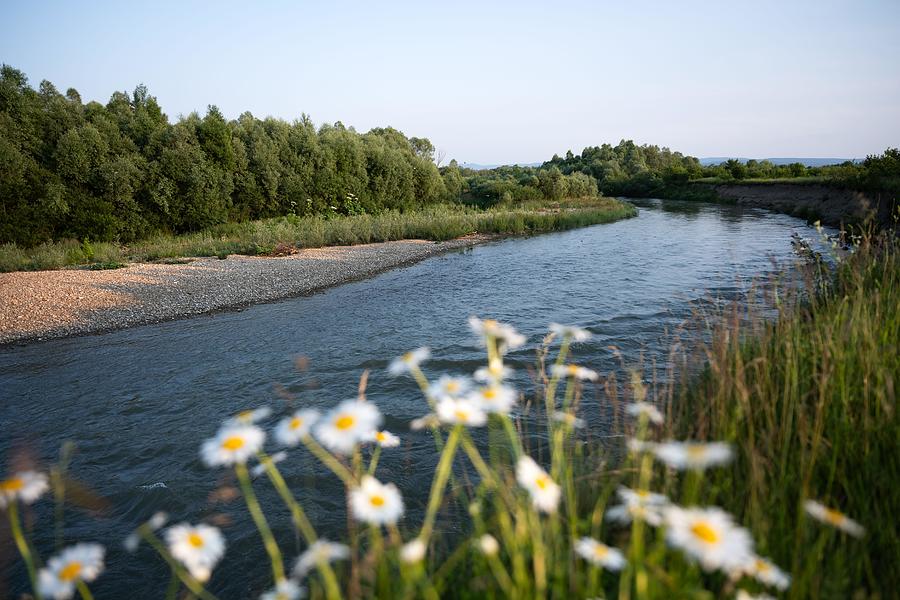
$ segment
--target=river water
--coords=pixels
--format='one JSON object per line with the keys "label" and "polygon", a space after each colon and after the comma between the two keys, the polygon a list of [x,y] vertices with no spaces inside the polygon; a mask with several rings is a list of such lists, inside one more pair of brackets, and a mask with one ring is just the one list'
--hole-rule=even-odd
{"label": "river water", "polygon": [[[368,396],[384,412],[387,428],[404,438],[400,448],[384,451],[378,477],[398,483],[412,512],[409,529],[425,502],[435,456],[428,434],[408,432],[408,421],[425,413],[423,402],[411,380],[389,378],[384,370],[391,358],[420,345],[430,346],[435,357],[425,366],[428,375],[471,373],[484,359],[465,323],[470,315],[488,316],[516,325],[530,343],[509,357],[522,373],[534,362],[534,350],[550,321],[587,327],[595,338],[575,348],[578,362],[604,373],[617,368],[608,346],[617,345],[628,360],[664,360],[672,331],[689,317],[692,304],[711,298],[738,299],[754,279],[773,272],[775,263],[791,261],[791,232],[813,239],[815,232],[799,219],[755,209],[670,201],[641,201],[638,218],[560,233],[510,239],[428,259],[416,265],[316,294],[230,312],[106,333],[0,349],[0,458],[6,466],[22,453],[52,462],[66,439],[78,446],[70,467],[71,476],[88,490],[72,499],[103,498],[104,510],[67,509],[65,542],[98,541],[108,545],[107,572],[93,585],[97,598],[160,598],[168,581],[167,569],[146,546],[131,556],[120,544],[130,530],[157,510],[167,510],[176,520],[231,522],[224,529],[229,548],[210,585],[223,598],[251,597],[269,585],[270,574],[258,536],[240,500],[224,502],[209,495],[226,477],[203,466],[197,453],[203,440],[213,434],[224,416],[265,404],[283,412],[286,392],[300,405],[325,409],[354,395],[361,372],[370,369]],[[346,523],[343,494],[335,479],[299,449],[281,467],[319,532],[337,538]],[[287,515],[266,481],[258,480],[257,489],[284,552],[292,560],[298,549]],[[25,574],[5,531],[0,530],[0,597],[14,597],[26,588]],[[53,504],[46,498],[35,505],[36,544],[45,556],[53,549]],[[605,413],[585,405],[591,427],[602,433]],[[298,357],[308,358],[308,370],[298,369]]]}

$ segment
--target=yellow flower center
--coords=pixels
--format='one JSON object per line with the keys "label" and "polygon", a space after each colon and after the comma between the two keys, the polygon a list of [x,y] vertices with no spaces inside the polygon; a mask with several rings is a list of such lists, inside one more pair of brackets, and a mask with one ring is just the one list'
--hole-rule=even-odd
{"label": "yellow flower center", "polygon": [[406,352],[402,357],[402,361],[408,363],[412,362],[412,361],[414,357],[412,352]]}
{"label": "yellow flower center", "polygon": [[245,410],[240,412],[236,416],[236,418],[241,421],[247,422],[251,420],[253,415],[253,410]]}
{"label": "yellow flower center", "polygon": [[458,382],[454,381],[449,381],[446,385],[446,391],[450,393],[455,393],[459,391],[460,386]]}
{"label": "yellow flower center", "polygon": [[645,490],[641,490],[637,491],[637,496],[642,500],[646,500],[649,496],[649,492]]}
{"label": "yellow flower center", "polygon": [[764,561],[760,559],[756,559],[754,565],[756,572],[764,573],[770,570],[769,564]]}
{"label": "yellow flower center", "polygon": [[483,398],[489,401],[493,401],[498,395],[496,390],[492,388],[488,388],[483,391]]}
{"label": "yellow flower center", "polygon": [[467,422],[468,418],[468,413],[463,410],[459,409],[455,410],[454,414],[457,420],[461,422]]}
{"label": "yellow flower center", "polygon": [[716,544],[719,540],[719,533],[711,526],[704,522],[700,521],[691,526],[690,531],[698,538],[702,541],[709,544]]}
{"label": "yellow flower center", "polygon": [[59,571],[59,579],[68,582],[74,581],[80,574],[82,569],[82,564],[77,561],[73,561],[65,566],[64,568]]}
{"label": "yellow flower center", "polygon": [[567,374],[571,376],[576,376],[578,373],[579,367],[576,365],[572,364],[567,366]]}
{"label": "yellow flower center", "polygon": [[243,438],[239,436],[232,436],[225,439],[222,443],[222,448],[229,451],[236,451],[242,448],[245,443]]}
{"label": "yellow flower center", "polygon": [[594,556],[598,559],[603,559],[608,555],[609,551],[608,547],[602,544],[597,544],[594,549]]}
{"label": "yellow flower center", "polygon": [[9,493],[15,492],[21,490],[24,486],[24,482],[21,478],[16,477],[0,482],[0,492]]}
{"label": "yellow flower center", "polygon": [[380,495],[371,495],[369,500],[372,506],[379,507],[383,506],[385,503],[385,498]]}
{"label": "yellow flower center", "polygon": [[706,448],[701,445],[689,445],[686,449],[687,454],[690,459],[697,460],[704,458],[706,454]]}
{"label": "yellow flower center", "polygon": [[838,526],[842,524],[846,518],[844,514],[839,511],[832,509],[825,508],[824,513],[824,517],[825,521],[833,525]]}
{"label": "yellow flower center", "polygon": [[195,548],[202,548],[204,545],[204,541],[202,537],[195,532],[191,532],[188,536],[188,540],[189,544]]}
{"label": "yellow flower center", "polygon": [[339,416],[334,423],[335,427],[340,430],[345,430],[349,429],[353,426],[355,422],[355,418],[351,415],[344,414]]}
{"label": "yellow flower center", "polygon": [[303,419],[299,417],[293,417],[290,422],[289,425],[290,429],[294,430],[298,429],[302,426],[303,422]]}
{"label": "yellow flower center", "polygon": [[384,442],[386,441],[387,437],[384,432],[377,432],[375,436],[376,440],[379,442]]}
{"label": "yellow flower center", "polygon": [[492,319],[487,319],[483,321],[483,327],[486,329],[492,329],[496,327],[497,327],[498,323],[496,320]]}
{"label": "yellow flower center", "polygon": [[550,480],[546,475],[540,475],[535,481],[536,485],[542,490],[546,490]]}

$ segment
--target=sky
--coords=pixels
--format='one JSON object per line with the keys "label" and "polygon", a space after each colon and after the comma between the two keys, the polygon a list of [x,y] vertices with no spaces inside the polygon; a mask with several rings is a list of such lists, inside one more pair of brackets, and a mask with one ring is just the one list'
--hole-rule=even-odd
{"label": "sky", "polygon": [[107,101],[114,91],[127,91],[144,82],[172,120],[215,103],[229,119],[244,112],[292,120],[306,113],[318,124],[339,121],[360,131],[389,124],[410,136],[428,137],[447,161],[498,164],[540,162],[558,153],[625,139],[665,146],[696,156],[786,157],[861,157],[900,145],[900,0],[720,1],[466,2],[269,2],[64,2],[3,0],[0,4],[0,61],[25,72],[34,87],[47,78],[62,92],[73,86],[85,100]]}

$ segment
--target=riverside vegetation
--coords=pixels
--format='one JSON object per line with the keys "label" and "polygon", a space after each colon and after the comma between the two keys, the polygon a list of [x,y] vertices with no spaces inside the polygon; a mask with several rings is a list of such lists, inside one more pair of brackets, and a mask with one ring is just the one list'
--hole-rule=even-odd
{"label": "riverside vegetation", "polygon": [[[900,472],[896,448],[900,424],[896,411],[896,376],[900,369],[900,243],[891,233],[860,237],[848,254],[835,246],[833,258],[803,251],[810,259],[807,286],[775,281],[769,306],[779,311],[774,322],[750,308],[734,309],[731,318],[714,318],[700,376],[680,375],[661,385],[641,374],[640,365],[622,367],[631,375],[620,385],[613,374],[602,380],[599,404],[581,391],[601,377],[576,361],[578,345],[590,332],[554,324],[536,349],[535,390],[527,396],[509,386],[504,353],[527,342],[511,326],[472,317],[470,327],[486,348],[486,365],[470,376],[427,377],[428,349],[420,348],[392,361],[390,375],[407,377],[422,390],[422,418],[411,423],[412,433],[380,430],[381,412],[365,397],[365,375],[354,399],[341,402],[324,415],[296,406],[279,407],[276,424],[268,406],[230,416],[198,449],[208,468],[233,471],[268,558],[272,589],[262,595],[266,600],[299,598],[304,589],[313,597],[490,597],[749,598],[777,594],[793,598],[890,597],[900,584],[894,562],[900,550],[893,522],[900,498],[894,482]],[[102,575],[104,547],[88,542],[69,547],[43,563],[28,538],[21,513],[51,489],[58,504],[65,500],[60,468],[10,473],[0,486],[0,499],[38,598],[92,597],[88,584]],[[148,543],[172,569],[168,598],[185,588],[191,596],[214,599],[218,562],[228,549],[227,533],[190,515],[154,514],[124,542],[129,549]],[[318,459],[346,488],[349,522],[346,540],[324,541],[279,473],[278,462],[296,460],[303,450]],[[379,459],[408,436],[429,436],[439,455],[422,521],[406,518],[402,489],[379,479]],[[289,567],[254,488],[273,485],[307,548]],[[590,410],[615,414],[616,429],[606,439],[593,439],[581,420]],[[461,523],[453,537],[441,535],[437,517],[445,512]],[[690,358],[674,349],[671,369],[687,368]]]}

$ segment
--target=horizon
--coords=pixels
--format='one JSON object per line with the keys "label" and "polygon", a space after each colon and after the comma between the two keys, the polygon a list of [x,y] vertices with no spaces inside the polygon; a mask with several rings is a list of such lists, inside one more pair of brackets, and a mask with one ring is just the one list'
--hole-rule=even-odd
{"label": "horizon", "polygon": [[46,78],[63,91],[75,87],[86,101],[107,102],[111,94],[145,83],[171,120],[216,104],[229,120],[244,112],[291,121],[307,113],[317,125],[339,121],[362,132],[389,125],[411,136],[428,137],[449,163],[502,164],[542,162],[554,155],[624,139],[667,147],[695,157],[865,157],[900,142],[900,81],[892,58],[900,54],[900,4],[870,1],[863,6],[805,2],[786,7],[772,1],[736,9],[702,2],[677,7],[651,2],[631,7],[572,4],[551,10],[536,4],[497,6],[466,5],[450,11],[400,2],[378,7],[348,4],[304,9],[275,2],[241,11],[238,5],[169,5],[137,8],[101,3],[85,8],[52,2],[45,5],[6,7],[12,31],[0,41],[0,61],[26,73],[33,88]]}

